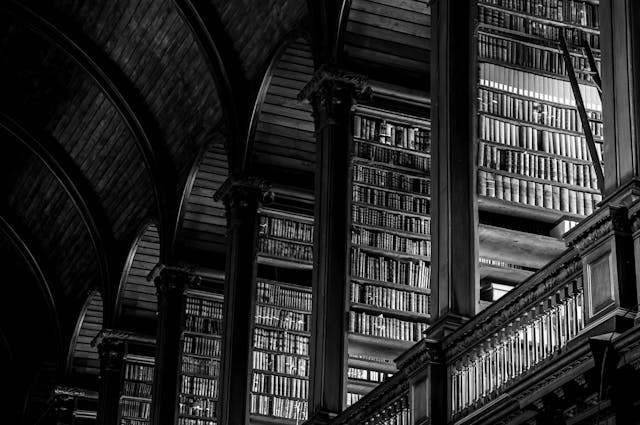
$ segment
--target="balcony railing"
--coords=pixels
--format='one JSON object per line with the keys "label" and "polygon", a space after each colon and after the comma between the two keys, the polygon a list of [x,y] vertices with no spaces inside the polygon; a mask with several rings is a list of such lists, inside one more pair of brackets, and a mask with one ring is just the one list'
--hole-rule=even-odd
{"label": "balcony railing", "polygon": [[514,381],[533,370],[563,350],[571,340],[575,338],[584,327],[584,293],[580,259],[575,251],[568,251],[556,261],[543,269],[509,294],[481,313],[443,342],[447,364],[450,394],[451,411],[454,418],[467,414],[498,396]]}

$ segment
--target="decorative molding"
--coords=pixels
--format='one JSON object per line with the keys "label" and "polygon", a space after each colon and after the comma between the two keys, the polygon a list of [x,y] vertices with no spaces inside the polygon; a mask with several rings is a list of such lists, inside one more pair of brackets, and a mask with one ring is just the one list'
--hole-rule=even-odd
{"label": "decorative molding", "polygon": [[444,360],[438,342],[422,339],[419,343],[402,355],[396,360],[396,364],[399,370],[403,371],[407,377],[411,377],[416,373],[420,371],[429,364],[442,364]]}
{"label": "decorative molding", "polygon": [[354,97],[370,95],[371,90],[367,85],[367,78],[362,75],[342,70],[323,64],[314,74],[311,80],[302,89],[297,97],[299,102],[310,101],[325,103],[329,100],[333,103],[340,103],[341,99],[335,97],[335,89],[338,88],[351,90],[350,94]]}
{"label": "decorative molding", "polygon": [[129,331],[112,329],[102,329],[91,342],[91,346],[95,347],[102,343],[102,341],[106,339],[117,340],[125,342],[130,342],[142,344],[154,345],[156,342],[155,338]]}
{"label": "decorative molding", "polygon": [[253,176],[249,176],[241,178],[236,178],[230,177],[225,180],[218,190],[214,193],[213,198],[216,202],[222,201],[228,206],[244,206],[256,201],[260,203],[267,204],[271,203],[274,197],[274,193],[271,184],[267,180]]}
{"label": "decorative molding", "polygon": [[612,232],[629,232],[630,228],[627,216],[627,210],[624,206],[610,205],[601,209],[590,218],[570,231],[565,238],[567,245],[576,248],[581,254],[589,250],[604,237],[608,235]]}
{"label": "decorative molding", "polygon": [[529,386],[523,391],[511,396],[519,402],[527,398],[556,381],[560,378],[572,372],[593,358],[590,353],[579,357],[565,366],[555,371],[551,374],[540,380],[533,385]]}
{"label": "decorative molding", "polygon": [[101,375],[106,372],[119,372],[121,370],[123,361],[125,344],[123,340],[112,337],[103,337],[97,345],[100,358],[100,373]]}
{"label": "decorative molding", "polygon": [[155,277],[154,282],[157,289],[158,303],[171,297],[181,296],[185,290],[193,286],[195,286],[200,282],[201,278],[185,268],[172,267],[161,265],[161,268],[157,276]]}

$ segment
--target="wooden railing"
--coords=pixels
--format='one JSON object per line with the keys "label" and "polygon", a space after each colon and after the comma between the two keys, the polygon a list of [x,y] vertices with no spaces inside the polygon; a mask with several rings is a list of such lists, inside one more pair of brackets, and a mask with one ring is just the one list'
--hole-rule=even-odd
{"label": "wooden railing", "polygon": [[446,362],[451,414],[454,418],[466,415],[500,395],[511,384],[557,355],[576,337],[585,326],[584,291],[580,259],[574,251],[567,251],[564,255],[537,273],[520,286],[478,315],[443,342],[444,355]]}

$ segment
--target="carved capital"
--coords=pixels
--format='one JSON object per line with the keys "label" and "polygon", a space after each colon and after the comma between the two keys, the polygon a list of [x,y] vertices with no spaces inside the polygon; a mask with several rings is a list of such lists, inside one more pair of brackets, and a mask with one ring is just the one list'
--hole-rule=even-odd
{"label": "carved capital", "polygon": [[275,196],[270,184],[267,180],[251,176],[238,179],[229,177],[216,192],[213,197],[215,201],[223,201],[228,211],[232,211],[246,209],[257,209],[260,204],[270,204]]}
{"label": "carved capital", "polygon": [[124,341],[121,339],[114,336],[104,336],[104,334],[97,344],[98,351],[100,359],[100,364],[101,374],[105,372],[120,372],[124,354]]}
{"label": "carved capital", "polygon": [[367,78],[362,75],[348,72],[324,65],[314,73],[313,77],[301,91],[298,95],[298,100],[301,101],[309,100],[314,106],[314,113],[317,119],[317,114],[318,110],[325,111],[328,117],[334,117],[338,112],[343,110],[345,106],[349,109],[355,100],[370,96],[371,90],[367,85]]}
{"label": "carved capital", "polygon": [[427,365],[435,363],[439,364],[443,362],[442,354],[438,344],[434,341],[428,341],[423,339],[423,340],[396,360],[397,367],[404,372],[407,377],[411,377],[418,372],[424,369]]}
{"label": "carved capital", "polygon": [[626,207],[610,205],[601,209],[595,214],[572,230],[567,234],[565,239],[568,246],[576,248],[580,253],[584,253],[597,244],[600,240],[613,232],[629,232],[630,228]]}
{"label": "carved capital", "polygon": [[192,286],[198,285],[200,277],[183,268],[162,266],[162,268],[157,276],[155,277],[154,282],[157,290],[158,300],[160,302],[182,296],[185,290]]}

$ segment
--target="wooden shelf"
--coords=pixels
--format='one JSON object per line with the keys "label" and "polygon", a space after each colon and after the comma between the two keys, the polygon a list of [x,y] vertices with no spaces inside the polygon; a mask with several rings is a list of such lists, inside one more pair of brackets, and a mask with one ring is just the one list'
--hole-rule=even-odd
{"label": "wooden shelf", "polygon": [[366,394],[381,384],[383,382],[374,382],[349,378],[347,381],[347,391],[353,393],[365,395]]}
{"label": "wooden shelf", "polygon": [[313,242],[309,242],[303,241],[296,239],[291,239],[284,237],[279,236],[275,236],[267,234],[260,233],[258,236],[263,239],[268,239],[275,240],[298,245],[311,246],[313,246]]}
{"label": "wooden shelf", "polygon": [[281,354],[293,356],[298,357],[302,357],[308,359],[310,355],[311,354],[299,354],[291,352],[287,352],[283,350],[273,350],[265,348],[259,348],[254,346],[252,351],[258,351],[273,354]]}
{"label": "wooden shelf", "polygon": [[[208,338],[213,339],[222,339],[222,336],[218,334],[211,334],[194,331],[184,329],[182,333],[184,334],[182,335],[187,335],[191,336]],[[199,317],[201,316],[197,316],[195,317]]]}
{"label": "wooden shelf", "polygon": [[354,143],[360,143],[378,147],[387,148],[387,149],[401,152],[421,157],[428,158],[432,155],[428,152],[407,148],[395,145],[386,144],[366,139],[362,138],[354,137]]}
{"label": "wooden shelf", "polygon": [[219,356],[209,355],[198,354],[194,353],[189,353],[183,352],[181,353],[183,357],[185,356],[209,360],[215,360],[219,362],[220,360]]}
{"label": "wooden shelf", "polygon": [[505,215],[509,215],[551,223],[555,223],[561,220],[566,219],[580,221],[586,217],[575,214],[531,205],[529,205],[483,196],[478,196],[478,208],[481,210]]}
{"label": "wooden shelf", "polygon": [[296,313],[298,313],[310,315],[312,311],[298,309],[289,307],[284,307],[279,305],[261,301],[256,301],[256,305],[275,308],[280,310],[284,310]]}
{"label": "wooden shelf", "polygon": [[[209,375],[202,374],[187,372],[182,372],[181,370],[180,374],[183,376],[195,377],[199,378],[210,379],[218,379],[221,377],[218,375],[213,376]],[[213,360],[217,360],[219,363],[219,360],[215,359]]]}
{"label": "wooden shelf", "polygon": [[573,185],[545,179],[534,177],[528,176],[521,174],[500,170],[482,166],[478,166],[477,169],[481,171],[485,171],[490,173],[499,174],[507,177],[516,178],[522,180],[544,184],[548,184],[554,186],[561,187],[580,192],[596,194],[600,194],[600,191],[596,189],[592,189],[581,186]]}
{"label": "wooden shelf", "polygon": [[360,283],[368,285],[383,287],[400,290],[408,292],[414,292],[424,294],[429,294],[432,292],[427,288],[423,288],[407,285],[371,279],[363,278],[351,275],[350,280]]}
{"label": "wooden shelf", "polygon": [[387,363],[382,363],[372,360],[352,358],[350,356],[348,359],[348,366],[357,368],[373,370],[378,371],[384,373],[393,373],[397,372],[397,368],[395,363],[391,362]]}
{"label": "wooden shelf", "polygon": [[359,156],[355,156],[352,161],[352,165],[361,165],[384,170],[384,171],[402,175],[412,178],[424,180],[431,180],[430,174],[426,171],[419,170],[387,163],[379,162],[375,160],[366,158]]}
{"label": "wooden shelf", "polygon": [[[515,64],[498,59],[494,59],[478,56],[478,62],[487,63],[501,66],[524,72],[541,76],[565,81],[569,82],[569,78],[567,75],[539,69],[522,65]],[[578,79],[579,84],[590,86],[596,86],[594,82],[589,80]],[[576,74],[580,74],[579,73],[576,69]]]}
{"label": "wooden shelf", "polygon": [[381,256],[390,257],[395,259],[402,258],[414,261],[424,261],[430,263],[430,257],[422,255],[418,255],[389,250],[381,248],[360,244],[352,244],[352,246],[357,248],[363,251],[367,252]]}
{"label": "wooden shelf", "polygon": [[490,141],[484,139],[478,138],[478,142],[497,147],[501,149],[510,150],[520,152],[529,152],[535,155],[543,156],[569,162],[576,163],[582,165],[590,165],[593,163],[589,160],[583,160],[557,154],[553,154],[533,149],[529,149],[517,146],[509,145],[503,143]]}
{"label": "wooden shelf", "polygon": [[351,309],[355,311],[371,313],[377,315],[381,314],[387,317],[392,317],[413,322],[428,323],[430,316],[426,314],[397,309],[390,309],[364,303],[356,302],[350,302]]}
{"label": "wooden shelf", "polygon": [[263,329],[268,330],[277,331],[285,333],[295,334],[307,337],[310,337],[310,331],[303,331],[291,330],[276,326],[266,325],[262,324],[254,323],[254,327]]}
{"label": "wooden shelf", "polygon": [[384,338],[380,337],[360,334],[359,333],[349,332],[347,338],[348,338],[349,346],[348,351],[351,356],[359,354],[382,356],[387,358],[394,359],[401,354],[413,346],[418,341],[405,341],[401,340]]}
{"label": "wooden shelf", "polygon": [[417,198],[426,199],[430,200],[431,199],[430,195],[410,191],[396,188],[392,188],[384,186],[378,186],[374,184],[362,182],[358,181],[354,179],[353,184],[358,186],[367,187],[387,192],[391,192],[400,194],[409,195],[413,196]]}
{"label": "wooden shelf", "polygon": [[294,424],[303,423],[304,421],[302,418],[298,420],[280,417],[272,416],[267,416],[255,413],[250,413],[250,424],[255,425],[273,425],[290,424]]}
{"label": "wooden shelf", "polygon": [[128,395],[122,395],[121,394],[120,399],[127,399],[140,401],[147,402],[151,402],[151,397],[134,396]]}
{"label": "wooden shelf", "polygon": [[261,252],[257,255],[257,263],[267,265],[278,267],[305,270],[311,270],[313,266],[312,261],[293,259],[290,257],[281,257]]}
{"label": "wooden shelf", "polygon": [[267,375],[282,376],[290,378],[296,378],[305,380],[309,380],[309,376],[303,376],[295,374],[283,372],[279,372],[271,371],[260,369],[253,368],[251,372],[265,374]]}
{"label": "wooden shelf", "polygon": [[420,213],[403,210],[398,208],[388,207],[371,204],[365,202],[359,201],[352,201],[352,205],[356,205],[367,208],[375,209],[380,211],[384,211],[389,213],[420,218],[424,219],[431,216],[427,213]]}
{"label": "wooden shelf", "polygon": [[358,222],[352,221],[352,227],[360,227],[369,230],[377,231],[396,235],[418,240],[431,240],[430,234],[417,233],[413,233],[408,231],[395,229],[375,225],[367,224],[363,224]]}

